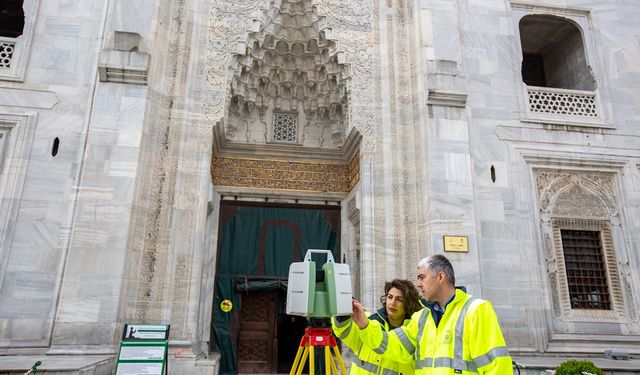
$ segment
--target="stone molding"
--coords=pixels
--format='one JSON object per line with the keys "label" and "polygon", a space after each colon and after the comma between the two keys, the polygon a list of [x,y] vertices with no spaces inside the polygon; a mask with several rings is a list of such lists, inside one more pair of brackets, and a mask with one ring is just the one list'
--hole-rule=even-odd
{"label": "stone molding", "polygon": [[455,107],[459,107],[464,108],[466,105],[468,95],[466,93],[450,92],[434,90],[429,90],[428,93],[427,104],[434,105],[446,106]]}
{"label": "stone molding", "polygon": [[[14,114],[6,113],[0,113],[0,194],[0,248],[0,275],[6,275],[11,251],[17,251],[21,248],[13,247],[14,231],[18,217],[19,210],[36,130],[37,118],[37,113],[26,113]],[[8,347],[33,346],[45,346],[49,344],[51,320],[39,318],[30,319],[0,319],[0,324],[3,328],[0,334],[0,349]],[[18,328],[22,324],[42,325],[44,329],[34,336],[25,332],[24,337],[6,335]],[[30,296],[18,296],[7,298],[0,297],[0,303],[9,306],[17,301],[25,303],[34,299]],[[3,277],[0,280],[0,286],[10,280]],[[19,256],[27,256],[30,254],[22,254]]]}
{"label": "stone molding", "polygon": [[60,101],[60,99],[54,91],[47,91],[13,88],[0,88],[0,105],[11,107],[18,107],[40,109],[53,109]]}
{"label": "stone molding", "polygon": [[[560,334],[577,334],[595,331],[602,333],[614,334],[621,331],[625,334],[640,334],[640,323],[632,287],[628,258],[624,254],[626,249],[616,249],[613,244],[625,242],[615,236],[622,236],[620,215],[617,206],[615,183],[616,173],[611,171],[541,169],[535,168],[534,173],[538,195],[538,205],[543,244],[545,264],[550,290],[554,332]],[[571,309],[560,229],[593,230],[601,232],[601,240],[611,298],[612,310]],[[605,322],[616,323],[620,328],[604,325]],[[585,340],[592,340],[591,336],[585,336]]]}
{"label": "stone molding", "polygon": [[149,54],[138,51],[141,39],[139,34],[130,32],[114,31],[114,48],[101,51],[98,64],[99,77],[101,82],[108,82],[146,85],[149,66]]}
{"label": "stone molding", "polygon": [[149,65],[149,55],[141,52],[129,51],[103,50],[100,54],[98,69],[100,81],[105,82],[146,85]]}

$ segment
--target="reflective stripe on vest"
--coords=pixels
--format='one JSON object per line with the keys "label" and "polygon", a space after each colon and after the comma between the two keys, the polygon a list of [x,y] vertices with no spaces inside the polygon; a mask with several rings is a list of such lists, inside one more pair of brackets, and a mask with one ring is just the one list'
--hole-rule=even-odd
{"label": "reflective stripe on vest", "polygon": [[334,319],[334,323],[337,328],[341,328],[347,326],[347,325],[351,325],[352,321],[351,319],[347,319],[343,321],[339,321],[336,319]]}
{"label": "reflective stripe on vest", "polygon": [[417,361],[415,367],[417,369],[435,367],[457,369],[469,372],[476,372],[477,368],[473,362],[466,361],[459,359],[454,359],[446,357],[441,357],[435,358],[435,362],[432,357],[428,357]]}
{"label": "reflective stripe on vest", "polygon": [[378,365],[359,359],[355,360],[357,361],[353,361],[353,365],[354,364],[364,370],[375,374],[376,373],[378,372]]}
{"label": "reflective stripe on vest", "polygon": [[[477,368],[474,362],[467,361],[463,360],[463,334],[465,317],[471,303],[478,298],[471,297],[464,304],[459,314],[455,327],[456,335],[454,343],[454,358],[444,357],[438,357],[434,359],[433,357],[428,357],[416,360],[416,369],[427,367],[443,367],[471,372],[477,372]],[[420,316],[418,340],[420,340],[426,321],[423,317],[425,315],[423,311],[423,316]],[[417,356],[419,356],[420,352],[417,352]],[[418,341],[419,346],[420,341]]]}
{"label": "reflective stripe on vest", "polygon": [[462,360],[463,356],[463,335],[465,318],[468,310],[472,302],[478,298],[472,297],[466,301],[461,310],[457,319],[455,327],[456,334],[454,346],[454,358],[457,359]]}
{"label": "reflective stripe on vest", "polygon": [[406,351],[410,353],[413,356],[415,353],[415,348],[413,344],[411,343],[404,330],[402,327],[401,327],[394,330],[396,333],[399,339]]}
{"label": "reflective stripe on vest", "polygon": [[397,375],[398,373],[398,371],[395,371],[387,369],[383,369],[381,373],[383,375]]}
{"label": "reflective stripe on vest", "polygon": [[499,357],[505,357],[509,355],[507,347],[503,346],[494,348],[487,353],[473,359],[474,364],[478,368],[485,366],[491,363],[495,359]]}
{"label": "reflective stripe on vest", "polygon": [[382,339],[380,345],[376,348],[373,349],[374,352],[380,355],[386,352],[388,344],[388,332],[384,330],[382,332]]}
{"label": "reflective stripe on vest", "polygon": [[[373,373],[377,373],[379,368],[379,366],[375,364],[359,359],[358,359],[352,363],[364,370]],[[398,375],[398,371],[396,371],[389,369],[383,367],[381,371],[380,375]]]}
{"label": "reflective stripe on vest", "polygon": [[[415,358],[419,358],[420,354],[420,346],[421,338],[423,334],[427,318],[430,312],[429,308],[423,308],[418,323],[418,332],[416,345],[416,349],[414,355]],[[417,367],[417,363],[416,361],[416,365]]]}
{"label": "reflective stripe on vest", "polygon": [[343,340],[348,336],[350,332],[352,327],[350,323],[349,325],[339,336],[338,335],[339,339]]}

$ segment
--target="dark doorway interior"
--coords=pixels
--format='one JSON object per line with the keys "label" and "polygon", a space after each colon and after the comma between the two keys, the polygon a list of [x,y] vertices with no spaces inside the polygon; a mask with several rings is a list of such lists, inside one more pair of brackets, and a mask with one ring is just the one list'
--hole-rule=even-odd
{"label": "dark doorway interior", "polygon": [[24,22],[23,0],[4,0],[0,2],[0,36],[15,38],[23,34]]}
{"label": "dark doorway interior", "polygon": [[289,373],[293,364],[304,330],[307,326],[307,319],[300,316],[286,315],[285,310],[286,292],[281,291],[280,296],[280,309],[277,320],[278,354],[277,373]]}

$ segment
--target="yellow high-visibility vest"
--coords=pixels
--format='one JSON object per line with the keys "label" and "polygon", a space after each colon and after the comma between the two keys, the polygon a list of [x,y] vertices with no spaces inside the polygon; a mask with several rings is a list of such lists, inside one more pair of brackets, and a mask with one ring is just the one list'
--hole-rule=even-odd
{"label": "yellow high-visibility vest", "polygon": [[360,337],[365,345],[384,358],[393,358],[399,361],[415,360],[415,375],[489,374],[494,375],[506,375],[513,374],[512,363],[494,310],[490,302],[473,297],[457,289],[455,297],[447,306],[437,328],[434,322],[431,310],[426,308],[414,313],[409,324],[388,332],[369,326],[361,331]]}
{"label": "yellow high-visibility vest", "polygon": [[[355,323],[350,318],[343,322],[339,322],[332,318],[333,331],[338,338],[353,351],[357,358],[351,363],[350,375],[414,375],[414,362],[411,357],[407,362],[402,363],[392,359],[386,359],[369,348],[363,345],[360,337],[361,331]],[[370,319],[369,326],[381,332],[385,332],[389,331],[389,326],[385,319],[374,320]],[[406,319],[404,322],[405,326],[410,323],[411,319]]]}

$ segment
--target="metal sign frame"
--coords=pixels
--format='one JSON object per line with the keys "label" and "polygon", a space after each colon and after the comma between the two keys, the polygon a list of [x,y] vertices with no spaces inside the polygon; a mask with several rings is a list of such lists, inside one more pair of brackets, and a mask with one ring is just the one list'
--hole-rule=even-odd
{"label": "metal sign frame", "polygon": [[168,375],[168,341],[170,325],[125,324],[119,350],[116,364],[115,375]]}

